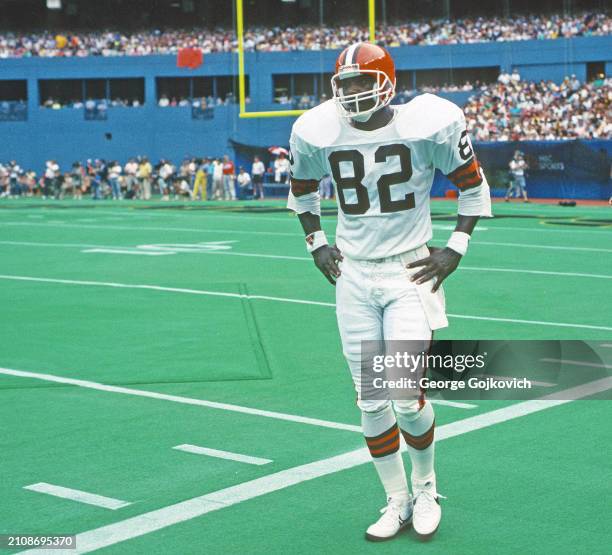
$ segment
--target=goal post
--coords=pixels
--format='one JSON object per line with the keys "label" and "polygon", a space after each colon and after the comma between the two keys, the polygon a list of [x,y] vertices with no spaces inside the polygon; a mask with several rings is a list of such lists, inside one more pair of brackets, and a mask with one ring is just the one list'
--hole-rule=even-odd
{"label": "goal post", "polygon": [[[244,46],[244,19],[243,0],[235,0],[236,6],[236,30],[238,45],[238,81],[239,103],[239,118],[255,118],[286,117],[299,116],[307,110],[292,110],[252,111],[250,112],[246,110],[246,88]],[[368,24],[370,43],[375,41],[375,0],[368,0]]]}

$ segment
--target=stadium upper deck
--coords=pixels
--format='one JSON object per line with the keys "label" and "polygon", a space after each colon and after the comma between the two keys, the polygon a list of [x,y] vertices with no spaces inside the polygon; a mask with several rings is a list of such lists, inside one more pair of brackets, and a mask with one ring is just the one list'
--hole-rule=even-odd
{"label": "stadium upper deck", "polygon": [[[91,32],[51,31],[28,33],[0,32],[0,58],[38,56],[42,57],[103,56],[137,56],[157,54],[176,54],[180,48],[190,46],[201,48],[204,53],[231,52],[237,49],[236,33],[231,29],[191,28],[193,29],[153,30],[128,33],[112,30]],[[583,36],[599,36],[612,34],[612,19],[608,14],[584,12],[578,15],[566,15],[560,14],[520,16],[506,18],[494,17],[463,18],[454,20],[440,18],[377,26],[378,43],[390,47],[413,45],[468,44],[472,43],[535,40],[550,40]],[[246,51],[274,52],[339,49],[357,41],[369,40],[367,26],[347,25],[337,27],[301,25],[294,27],[257,27],[246,30],[244,38]]]}

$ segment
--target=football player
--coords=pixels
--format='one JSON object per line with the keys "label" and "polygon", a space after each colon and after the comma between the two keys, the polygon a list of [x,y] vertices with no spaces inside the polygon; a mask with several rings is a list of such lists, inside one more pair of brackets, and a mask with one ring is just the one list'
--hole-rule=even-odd
{"label": "football player", "polygon": [[[478,217],[491,215],[489,186],[473,152],[462,110],[453,103],[431,94],[422,94],[405,105],[391,106],[396,84],[394,61],[384,48],[368,43],[356,43],[345,49],[338,58],[332,81],[333,98],[302,114],[293,125],[291,137],[291,182],[288,207],[297,213],[306,236],[306,246],[318,268],[336,289],[337,320],[345,356],[355,384],[365,440],[388,500],[382,516],[366,530],[366,538],[375,542],[390,539],[411,522],[418,537],[429,538],[437,531],[441,518],[434,468],[434,410],[422,397],[405,401],[371,400],[361,395],[361,342],[388,340],[431,340],[433,330],[448,326],[441,283],[456,269],[466,250]],[[457,225],[444,249],[428,248],[426,244],[432,237],[430,193],[436,167],[459,188]],[[339,210],[335,245],[330,245],[320,223],[319,181],[326,173],[332,176],[336,188]],[[410,494],[400,450],[400,435],[404,437],[412,465]]]}

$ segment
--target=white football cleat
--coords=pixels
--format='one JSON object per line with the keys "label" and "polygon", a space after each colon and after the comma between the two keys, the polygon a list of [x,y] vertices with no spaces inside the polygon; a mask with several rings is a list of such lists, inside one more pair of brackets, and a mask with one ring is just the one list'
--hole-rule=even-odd
{"label": "white football cleat", "polygon": [[396,500],[389,498],[387,506],[381,510],[382,515],[377,522],[371,525],[367,530],[365,536],[367,540],[376,542],[389,540],[396,536],[402,529],[409,525],[412,519],[413,504],[411,498],[406,499]]}
{"label": "white football cleat", "polygon": [[434,535],[438,528],[441,520],[441,509],[438,499],[443,496],[439,495],[436,490],[435,476],[432,479],[421,482],[413,481],[414,508],[413,509],[413,528],[418,538],[422,540],[428,540]]}

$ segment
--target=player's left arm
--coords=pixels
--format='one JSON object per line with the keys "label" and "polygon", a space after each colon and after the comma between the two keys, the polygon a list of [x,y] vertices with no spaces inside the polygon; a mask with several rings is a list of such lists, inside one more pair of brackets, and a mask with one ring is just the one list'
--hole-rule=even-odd
{"label": "player's left arm", "polygon": [[459,190],[457,225],[445,248],[430,247],[431,254],[427,257],[409,264],[409,268],[422,267],[410,279],[419,284],[433,280],[432,292],[436,292],[443,282],[458,266],[462,258],[466,253],[472,233],[480,217],[491,217],[490,190],[485,176],[474,154],[470,139],[465,128],[465,121],[462,113],[458,119],[458,125],[445,142],[435,146],[434,153],[434,165],[443,171]]}

